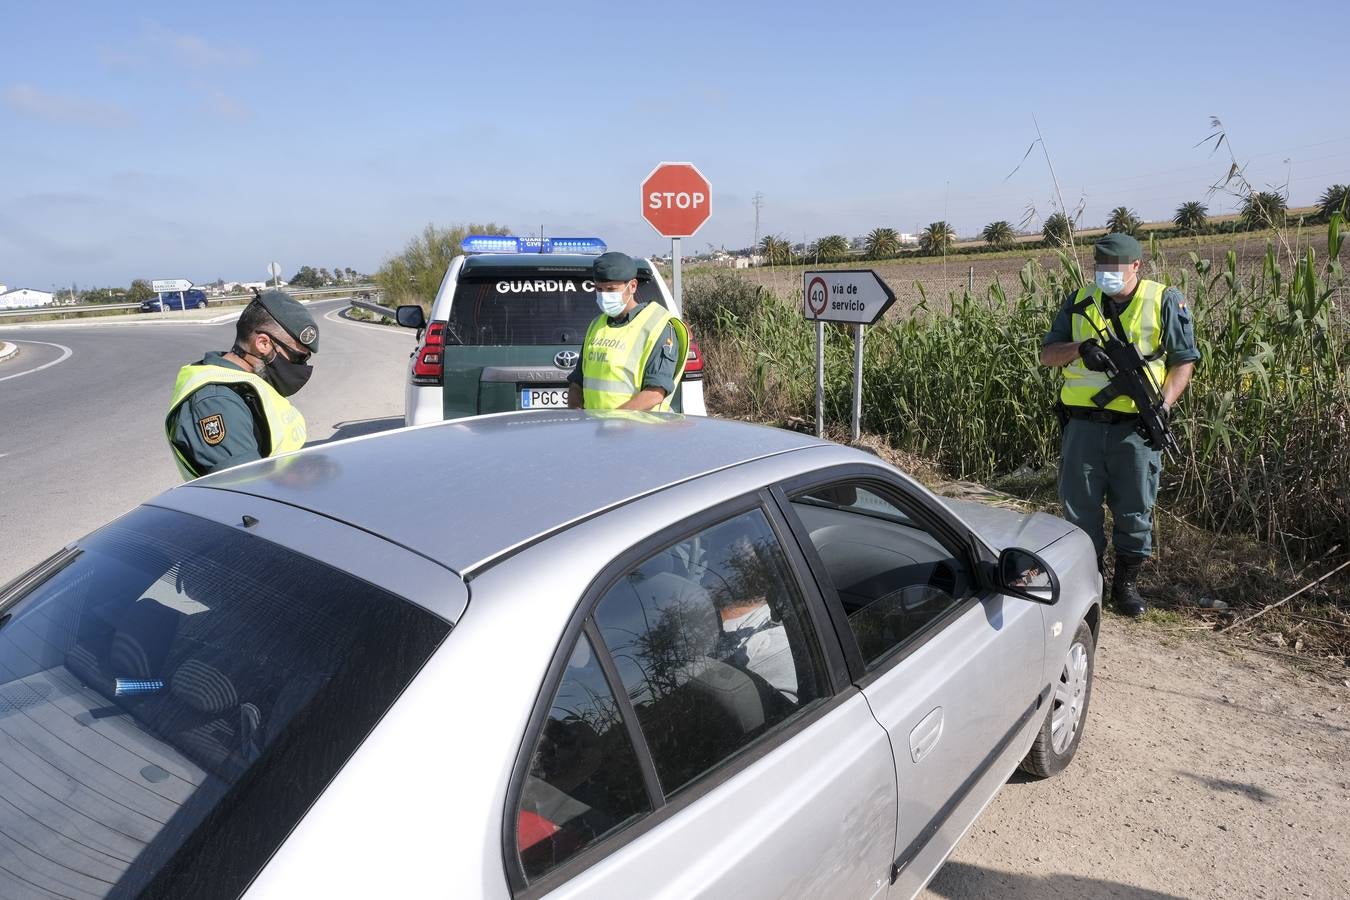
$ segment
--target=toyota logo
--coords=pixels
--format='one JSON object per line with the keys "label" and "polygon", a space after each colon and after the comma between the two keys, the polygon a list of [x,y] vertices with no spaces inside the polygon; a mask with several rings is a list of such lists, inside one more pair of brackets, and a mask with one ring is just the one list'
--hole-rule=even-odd
{"label": "toyota logo", "polygon": [[568,350],[557,353],[554,358],[555,365],[559,368],[569,370],[573,369],[579,360],[580,356],[578,352]]}

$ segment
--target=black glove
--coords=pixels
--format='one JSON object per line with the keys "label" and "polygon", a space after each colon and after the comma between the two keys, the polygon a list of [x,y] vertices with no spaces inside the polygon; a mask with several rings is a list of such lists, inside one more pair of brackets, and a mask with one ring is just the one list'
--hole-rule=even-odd
{"label": "black glove", "polygon": [[1081,343],[1079,347],[1079,354],[1088,370],[1100,372],[1108,371],[1111,367],[1110,357],[1095,339],[1089,338]]}

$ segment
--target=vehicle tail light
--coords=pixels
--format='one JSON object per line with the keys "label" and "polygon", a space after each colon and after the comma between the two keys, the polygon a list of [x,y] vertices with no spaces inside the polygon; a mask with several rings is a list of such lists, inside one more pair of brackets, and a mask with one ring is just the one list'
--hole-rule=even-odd
{"label": "vehicle tail light", "polygon": [[686,380],[698,380],[702,378],[704,373],[704,359],[697,343],[690,341],[685,369],[683,377]]}
{"label": "vehicle tail light", "polygon": [[446,327],[446,322],[434,321],[428,325],[424,335],[424,343],[417,351],[412,373],[412,383],[421,386],[438,386],[442,384],[443,367],[444,338]]}

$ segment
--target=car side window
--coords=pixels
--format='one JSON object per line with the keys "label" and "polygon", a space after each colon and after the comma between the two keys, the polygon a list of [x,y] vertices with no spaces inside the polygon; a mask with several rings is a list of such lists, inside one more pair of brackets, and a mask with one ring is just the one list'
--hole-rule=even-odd
{"label": "car side window", "polygon": [[802,492],[791,499],[793,508],[805,528],[828,577],[837,594],[865,663],[870,669],[969,596],[972,583],[964,560],[881,490],[862,483],[844,482]]}
{"label": "car side window", "polygon": [[762,509],[730,518],[660,551],[622,577],[601,599],[594,617],[632,703],[664,794],[676,792],[829,693],[819,642],[784,552]]}
{"label": "car side window", "polygon": [[583,634],[572,652],[537,743],[522,788],[517,817],[517,846],[526,879],[534,880],[651,809],[635,751],[611,691],[588,638]]}

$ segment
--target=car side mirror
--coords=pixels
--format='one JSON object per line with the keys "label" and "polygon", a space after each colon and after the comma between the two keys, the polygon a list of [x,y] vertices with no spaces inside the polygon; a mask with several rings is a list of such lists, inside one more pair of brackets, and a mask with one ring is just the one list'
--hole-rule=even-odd
{"label": "car side mirror", "polygon": [[396,320],[399,325],[407,328],[420,329],[424,328],[426,324],[424,312],[420,305],[399,305],[396,310]]}
{"label": "car side mirror", "polygon": [[1049,605],[1055,604],[1059,597],[1060,587],[1057,575],[1042,558],[1028,550],[1013,547],[1004,549],[999,556],[997,567],[998,588],[1006,594]]}

